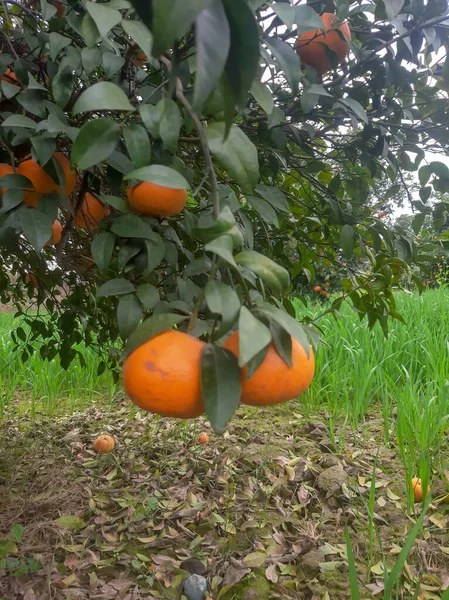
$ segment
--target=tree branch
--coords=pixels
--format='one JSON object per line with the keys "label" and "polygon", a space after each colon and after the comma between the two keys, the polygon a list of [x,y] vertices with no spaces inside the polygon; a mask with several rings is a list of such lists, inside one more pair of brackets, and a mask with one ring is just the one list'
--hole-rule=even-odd
{"label": "tree branch", "polygon": [[75,221],[77,216],[81,210],[83,203],[85,195],[88,189],[88,172],[86,171],[83,175],[81,186],[78,194],[76,204],[74,208],[74,212],[69,218],[62,232],[61,239],[56,246],[56,254],[57,258],[60,258],[68,240],[70,232],[72,231],[75,225]]}
{"label": "tree branch", "polygon": [[[184,107],[195,125],[199,138],[209,175],[212,203],[214,216],[218,218],[219,210],[219,200],[217,180],[212,159],[204,131],[204,127],[193,109],[190,103],[184,95],[181,81],[176,76],[176,97]],[[172,65],[170,60],[163,56],[159,56],[159,61],[165,65],[171,73]]]}

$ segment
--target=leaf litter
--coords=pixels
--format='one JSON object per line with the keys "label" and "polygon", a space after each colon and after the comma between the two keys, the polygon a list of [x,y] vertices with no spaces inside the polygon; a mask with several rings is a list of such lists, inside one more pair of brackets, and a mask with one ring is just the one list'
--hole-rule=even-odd
{"label": "leaf litter", "polygon": [[[178,422],[138,412],[125,401],[113,407],[95,407],[64,417],[40,417],[33,424],[26,418],[4,417],[0,434],[0,536],[4,541],[16,524],[23,526],[23,536],[8,557],[14,561],[0,572],[0,597],[9,600],[110,600],[150,600],[182,598],[182,581],[191,573],[204,574],[208,581],[210,597],[215,600],[263,598],[350,598],[344,526],[348,522],[363,598],[374,598],[383,592],[382,552],[374,539],[374,556],[370,565],[367,508],[374,458],[383,444],[381,428],[367,423],[357,435],[345,431],[346,443],[341,453],[332,446],[322,422],[305,420],[296,404],[264,409],[240,409],[228,432],[219,438],[212,435],[209,445],[197,445],[198,432],[209,428],[205,420]],[[413,596],[417,581],[421,581],[420,598],[440,598],[449,581],[449,557],[446,507],[436,502],[431,507],[423,534],[415,543],[404,570],[402,599]],[[407,513],[403,468],[395,452],[384,448],[377,460],[375,518],[389,569],[393,564],[415,519]],[[110,454],[98,455],[93,450],[93,441],[99,433],[111,433],[118,443]]]}

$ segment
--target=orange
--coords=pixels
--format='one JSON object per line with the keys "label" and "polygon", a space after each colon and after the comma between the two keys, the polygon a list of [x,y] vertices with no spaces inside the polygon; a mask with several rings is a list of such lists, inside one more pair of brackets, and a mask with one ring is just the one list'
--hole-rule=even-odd
{"label": "orange", "polygon": [[62,232],[63,227],[62,226],[60,222],[56,219],[53,224],[52,229],[52,234],[50,239],[46,242],[45,246],[48,246],[55,245],[61,240]]}
{"label": "orange", "polygon": [[[412,478],[412,487],[414,494],[414,502],[417,503],[421,502],[423,497],[423,492],[422,488],[421,479],[416,477]],[[428,494],[430,491],[430,486],[428,486]]]}
{"label": "orange", "polygon": [[328,281],[326,281],[325,284],[327,287],[330,287],[331,285],[332,284]]}
{"label": "orange", "polygon": [[148,57],[147,56],[143,51],[140,51],[136,53],[134,60],[135,65],[140,68],[141,67],[145,65],[148,61]]}
{"label": "orange", "polygon": [[35,289],[38,289],[39,285],[37,277],[33,272],[29,272],[26,276],[25,279],[25,283],[27,284],[31,283]]}
{"label": "orange", "polygon": [[377,213],[377,217],[381,218],[387,215],[386,211],[381,211]]}
{"label": "orange", "polygon": [[17,78],[14,72],[8,67],[4,75],[0,77],[0,81],[4,81],[11,84],[16,85],[18,82]]}
{"label": "orange", "polygon": [[[246,377],[246,366],[242,370],[242,391],[241,402],[248,405],[261,406],[280,403],[296,398],[308,388],[314,376],[315,364],[313,350],[309,347],[309,358],[300,343],[292,336],[292,367],[288,366],[279,355],[274,344],[270,344],[267,355],[260,366],[248,381]],[[239,353],[239,332],[233,332],[222,346],[231,351],[238,357]]]}
{"label": "orange", "polygon": [[[60,193],[61,188],[45,171],[37,162],[31,159],[27,159],[20,164],[18,168],[18,173],[28,178],[33,185],[35,191],[25,191],[24,198],[24,202],[32,207],[36,208],[41,194]],[[69,196],[73,192],[76,182],[76,173],[70,169],[70,164],[67,158],[61,152],[56,152],[54,156],[60,164],[65,174],[65,197]]]}
{"label": "orange", "polygon": [[98,199],[92,193],[86,192],[81,209],[75,220],[75,224],[80,227],[87,230],[93,230],[103,218],[107,216],[110,212],[108,208]]}
{"label": "orange", "polygon": [[199,436],[197,442],[199,444],[208,444],[209,442],[209,436],[207,432],[202,432]]}
{"label": "orange", "polygon": [[107,434],[98,436],[94,443],[94,448],[97,452],[102,453],[107,453],[115,447],[115,442],[113,437]]}
{"label": "orange", "polygon": [[315,285],[317,286],[314,286],[313,291],[318,292],[322,289],[321,288],[319,285]]}
{"label": "orange", "polygon": [[349,52],[349,44],[341,38],[337,30],[341,32],[346,39],[351,40],[351,33],[348,25],[345,22],[334,29],[333,23],[336,16],[332,13],[323,13],[321,16],[326,34],[321,30],[314,30],[303,33],[297,38],[295,45],[296,52],[304,63],[314,68],[319,74],[323,74],[333,69],[332,65],[326,54],[324,44],[336,54],[339,64]]}
{"label": "orange", "polygon": [[[0,177],[6,175],[15,173],[14,172],[14,170],[11,165],[10,165],[6,163],[0,163]],[[6,190],[6,188],[2,188],[2,194],[4,194]]]}
{"label": "orange", "polygon": [[129,188],[127,192],[129,203],[136,213],[142,214],[155,217],[171,217],[181,212],[186,204],[187,196],[187,190],[165,187],[149,182],[143,182],[133,187]]}
{"label": "orange", "polygon": [[123,367],[123,382],[125,390],[132,401],[142,409],[168,417],[187,418],[197,417],[204,412],[204,407],[201,394],[200,373],[200,357],[205,343],[189,335],[178,331],[168,330],[152,338],[140,346],[128,356]]}
{"label": "orange", "polygon": [[320,293],[323,297],[327,297],[328,293],[326,290],[321,290]]}

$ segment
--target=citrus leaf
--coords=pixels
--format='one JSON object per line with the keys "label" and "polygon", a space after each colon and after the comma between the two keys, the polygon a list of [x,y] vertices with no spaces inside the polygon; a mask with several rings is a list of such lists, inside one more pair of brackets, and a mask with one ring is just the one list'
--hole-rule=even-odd
{"label": "citrus leaf", "polygon": [[274,106],[274,102],[273,97],[270,90],[268,86],[256,79],[253,82],[251,89],[252,94],[255,99],[267,114],[271,114],[273,110]]}
{"label": "citrus leaf", "polygon": [[230,27],[221,0],[215,0],[210,6],[201,12],[195,22],[196,60],[196,72],[193,101],[194,110],[199,113],[204,103],[209,96],[217,82],[225,66],[230,47]]}
{"label": "citrus leaf", "polygon": [[139,286],[136,291],[137,296],[144,306],[149,309],[153,309],[156,304],[160,301],[159,293],[156,287],[148,283]]}
{"label": "citrus leaf", "polygon": [[120,128],[118,124],[107,118],[101,118],[88,121],[81,129],[72,147],[71,162],[77,165],[81,170],[85,170],[101,162],[110,156],[115,149],[120,139]]}
{"label": "citrus leaf", "polygon": [[124,279],[116,278],[118,279],[113,279],[106,282],[98,289],[97,293],[97,297],[115,296],[133,293],[135,291],[133,284],[129,281]]}
{"label": "citrus leaf", "polygon": [[177,105],[173,100],[165,98],[158,103],[162,105],[161,112],[161,117],[159,125],[159,134],[166,148],[171,151],[175,152],[176,150],[178,140],[182,121],[180,111]]}
{"label": "citrus leaf", "polygon": [[237,268],[232,252],[233,250],[233,241],[231,235],[222,235],[213,240],[204,246],[204,249],[209,252],[215,253],[233,267]]}
{"label": "citrus leaf", "polygon": [[278,294],[286,293],[290,286],[290,277],[288,271],[283,267],[279,265],[267,257],[253,250],[245,250],[235,256],[235,261],[239,264],[246,267],[253,272],[274,292]]}
{"label": "citrus leaf", "polygon": [[143,127],[137,124],[132,124],[124,128],[123,135],[128,153],[135,167],[140,168],[148,165],[151,155],[151,147],[149,138],[147,133]]}
{"label": "citrus leaf", "polygon": [[86,89],[77,100],[73,108],[73,113],[78,114],[82,112],[105,110],[111,110],[130,111],[134,110],[125,93],[121,88],[112,82],[103,81],[95,84]]}
{"label": "citrus leaf", "polygon": [[152,54],[153,38],[152,33],[145,24],[139,21],[124,19],[121,23],[124,30],[136,43],[149,59]]}
{"label": "citrus leaf", "polygon": [[254,311],[256,315],[259,314],[267,318],[275,320],[280,325],[296,339],[303,347],[308,357],[310,354],[310,345],[303,328],[296,320],[285,311],[265,302],[262,304],[258,305]]}
{"label": "citrus leaf", "polygon": [[117,322],[122,339],[127,339],[129,336],[135,329],[141,320],[143,315],[143,312],[139,301],[133,293],[128,295],[125,295],[120,298],[117,308]]}
{"label": "citrus leaf", "polygon": [[166,187],[170,187],[176,189],[189,189],[189,185],[186,179],[180,174],[172,168],[161,165],[154,164],[149,166],[139,168],[126,175],[123,179],[135,179],[141,181],[147,181]]}
{"label": "citrus leaf", "polygon": [[111,259],[115,243],[115,237],[112,233],[104,232],[95,236],[91,245],[92,256],[100,271],[105,271],[108,269]]}
{"label": "citrus leaf", "polygon": [[301,71],[300,62],[296,54],[291,45],[281,39],[270,37],[270,41],[265,42],[267,46],[270,50],[284,74],[293,92],[297,92],[298,84],[301,78]]}
{"label": "citrus leaf", "polygon": [[20,127],[32,129],[35,129],[37,125],[33,120],[28,117],[21,115],[11,115],[5,119],[1,125],[3,127]]}
{"label": "citrus leaf", "polygon": [[215,338],[220,338],[231,329],[239,313],[241,304],[238,296],[234,289],[227,285],[219,281],[212,281],[207,284],[205,291],[205,297],[208,308],[212,313],[220,315],[222,319],[219,329],[215,331]]}
{"label": "citrus leaf", "polygon": [[239,405],[241,393],[241,372],[234,354],[230,351],[213,344],[206,344],[202,350],[200,363],[201,375],[201,388],[203,401],[207,416],[215,433],[222,434]]}
{"label": "citrus leaf", "polygon": [[353,227],[347,224],[342,227],[340,238],[340,245],[346,258],[350,258],[352,254],[355,247],[356,239],[356,235]]}
{"label": "citrus leaf", "polygon": [[239,366],[243,367],[260,352],[266,348],[271,342],[272,338],[270,330],[260,321],[243,305],[240,310],[239,321]]}
{"label": "citrus leaf", "polygon": [[242,186],[243,190],[249,192],[253,191],[259,179],[259,167],[257,150],[254,145],[240,128],[235,125],[231,126],[229,134],[225,142],[225,130],[226,126],[224,122],[212,123],[205,131],[210,150],[216,160],[228,173],[233,178]]}
{"label": "citrus leaf", "polygon": [[37,253],[40,253],[46,243],[52,237],[52,227],[54,219],[52,217],[32,208],[25,208],[25,207],[20,210],[20,220],[24,235],[33,246]]}
{"label": "citrus leaf", "polygon": [[148,223],[143,220],[142,218],[137,215],[131,214],[127,214],[119,217],[114,221],[110,231],[121,237],[151,239],[155,235]]}
{"label": "citrus leaf", "polygon": [[87,0],[85,4],[88,12],[94,21],[102,37],[105,37],[114,26],[118,24],[122,20],[121,13],[117,10],[109,7],[104,4],[91,2]]}

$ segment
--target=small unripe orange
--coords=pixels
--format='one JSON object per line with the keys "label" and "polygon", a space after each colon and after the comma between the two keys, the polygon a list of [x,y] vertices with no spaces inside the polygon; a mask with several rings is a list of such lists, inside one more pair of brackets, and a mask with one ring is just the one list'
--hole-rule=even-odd
{"label": "small unripe orange", "polygon": [[94,443],[94,448],[97,452],[102,453],[106,453],[110,451],[115,447],[115,443],[114,439],[111,435],[105,434],[99,436]]}

